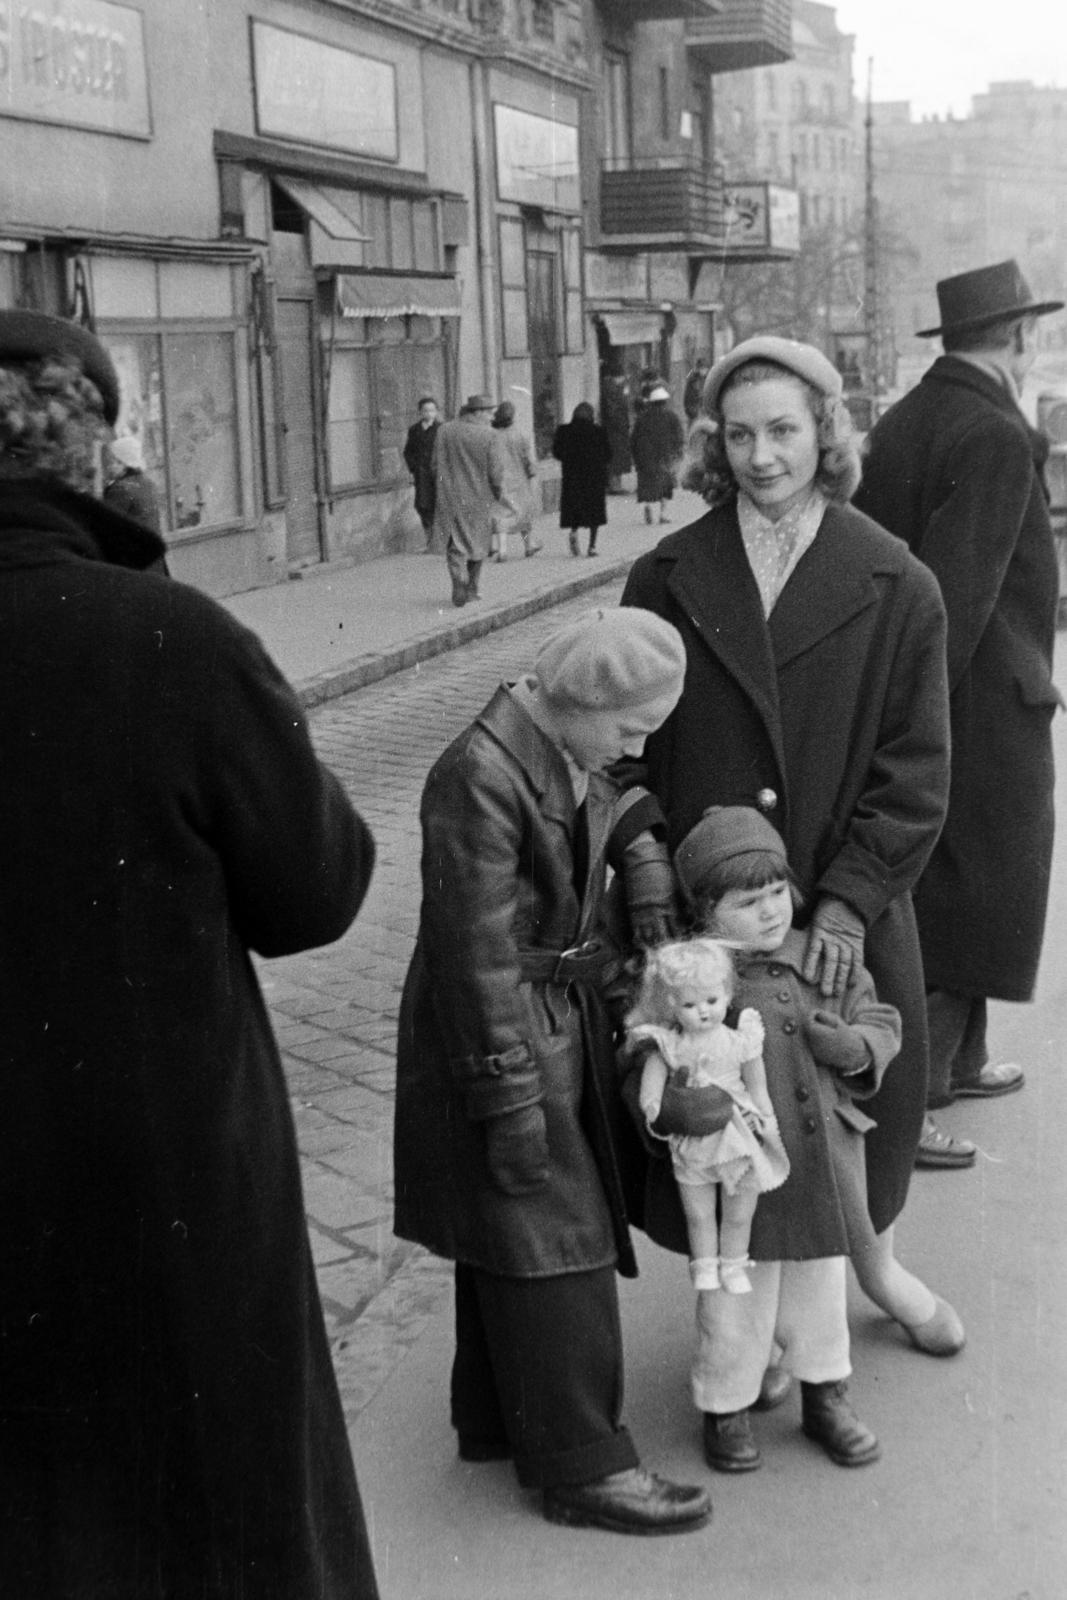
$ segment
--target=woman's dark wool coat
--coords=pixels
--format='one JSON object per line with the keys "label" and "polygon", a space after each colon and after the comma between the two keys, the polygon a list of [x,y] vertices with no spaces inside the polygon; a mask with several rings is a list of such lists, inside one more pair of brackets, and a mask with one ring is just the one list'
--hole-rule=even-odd
{"label": "woman's dark wool coat", "polygon": [[927,984],[969,996],[1025,1002],[1033,993],[1043,937],[1054,828],[1051,718],[1061,700],[1051,678],[1059,579],[1047,504],[1039,468],[1048,448],[995,377],[957,357],[941,357],[917,386],[875,426],[857,506],[902,538],[938,579],[948,615],[948,659],[951,700],[952,784],[946,826],[914,896]]}
{"label": "woman's dark wool coat", "polygon": [[[564,759],[507,690],[501,689],[472,726],[444,753],[429,774],[422,801],[422,905],[419,937],[405,986],[400,1015],[395,1126],[395,1232],[443,1256],[510,1278],[553,1276],[618,1264],[626,1276],[637,1272],[627,1228],[623,1170],[639,1190],[644,1160],[619,1095],[608,1021],[595,996],[587,1011],[571,987],[523,980],[522,950],[539,948],[558,952],[602,936],[601,905],[608,845],[622,840],[613,818],[619,791],[604,778],[591,776],[588,801],[588,867],[582,892],[575,885],[578,814]],[[549,1158],[548,1181],[532,1194],[509,1195],[494,1184],[486,1160],[485,1120],[538,1102],[545,1111]],[[631,834],[644,826],[636,810],[625,818]]]}
{"label": "woman's dark wool coat", "polygon": [[879,1124],[866,1139],[871,1220],[881,1232],[903,1208],[924,1112],[928,1058],[923,979],[910,893],[938,837],[948,794],[948,708],[945,669],[945,617],[936,583],[900,542],[848,507],[829,506],[815,541],[803,556],[767,622],[741,539],[735,504],[729,503],[665,539],[634,564],[622,603],[646,607],[673,623],[682,633],[689,661],[679,707],[647,744],[648,782],[666,812],[673,849],[710,805],[761,805],[786,842],[790,864],[810,911],[821,894],[839,896],[858,910],[867,927],[865,960],[881,999],[902,1013],[903,1047],[876,1096],[864,1107]]}
{"label": "woman's dark wool coat", "polygon": [[560,527],[569,529],[602,527],[607,521],[606,490],[613,449],[607,431],[600,425],[580,418],[556,428],[552,448],[554,457],[561,462]]}
{"label": "woman's dark wool coat", "polygon": [[659,500],[672,498],[675,485],[675,475],[685,448],[685,431],[679,416],[664,402],[651,402],[646,404],[637,416],[631,437],[631,447],[637,474],[637,498],[639,502],[652,503]]}
{"label": "woman's dark wool coat", "polygon": [[316,761],[299,704],[255,638],[203,594],[138,569],[159,557],[163,543],[98,503],[48,480],[23,481],[0,494],[0,820],[6,859],[0,882],[0,1070],[5,1098],[0,1133],[0,1557],[4,1594],[194,1596],[199,1600],[371,1600],[377,1590],[310,1257],[289,1096],[248,950],[272,957],[338,939],[356,914],[371,873],[373,845],[335,778]]}

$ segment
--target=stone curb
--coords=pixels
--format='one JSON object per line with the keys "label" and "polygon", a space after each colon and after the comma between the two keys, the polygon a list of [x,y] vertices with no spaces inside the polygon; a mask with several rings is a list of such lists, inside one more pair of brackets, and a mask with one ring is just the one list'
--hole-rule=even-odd
{"label": "stone curb", "polygon": [[305,708],[311,708],[364,687],[442,653],[448,652],[543,610],[626,576],[636,556],[607,562],[582,575],[552,583],[522,597],[464,617],[450,626],[435,629],[405,644],[360,656],[295,684],[297,695]]}

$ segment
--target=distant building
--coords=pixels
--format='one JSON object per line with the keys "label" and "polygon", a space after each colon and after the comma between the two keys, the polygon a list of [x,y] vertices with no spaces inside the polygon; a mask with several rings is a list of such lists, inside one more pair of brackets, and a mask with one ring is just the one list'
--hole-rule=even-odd
{"label": "distant building", "polygon": [[[898,270],[886,310],[899,362],[898,385],[908,387],[936,355],[937,345],[916,339],[918,329],[937,325],[936,281],[1008,257],[1016,257],[1037,298],[1062,297],[1067,283],[1067,89],[1037,87],[1025,81],[992,83],[987,92],[974,97],[970,117],[913,121],[906,101],[875,105],[875,164],[877,193],[884,223],[910,245],[910,257]],[[1067,348],[1067,320],[1061,315],[1040,322],[1040,336],[1046,348]]]}

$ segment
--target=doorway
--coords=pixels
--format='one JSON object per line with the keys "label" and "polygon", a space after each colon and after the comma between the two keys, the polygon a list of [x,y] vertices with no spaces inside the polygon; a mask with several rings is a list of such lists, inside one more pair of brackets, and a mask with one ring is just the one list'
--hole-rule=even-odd
{"label": "doorway", "polygon": [[558,255],[553,237],[549,236],[549,248],[543,249],[534,245],[527,251],[527,272],[533,421],[536,455],[542,459],[550,456],[554,433],[559,421],[559,377],[558,372],[559,326],[558,310],[560,289]]}
{"label": "doorway", "polygon": [[289,568],[302,568],[322,561],[321,512],[318,495],[314,373],[312,347],[314,328],[314,309],[311,300],[279,299],[277,309],[277,334],[283,394],[283,430],[287,486],[286,531],[286,551]]}

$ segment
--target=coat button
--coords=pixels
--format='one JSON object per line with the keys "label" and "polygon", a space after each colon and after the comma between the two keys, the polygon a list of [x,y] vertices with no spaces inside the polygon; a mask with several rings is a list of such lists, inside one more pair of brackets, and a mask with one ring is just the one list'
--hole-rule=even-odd
{"label": "coat button", "polygon": [[773,977],[777,977],[781,976],[783,970],[781,966],[776,964],[770,964],[767,969],[769,976]]}
{"label": "coat button", "polygon": [[799,1102],[806,1102],[810,1097],[810,1091],[805,1087],[801,1086],[796,1089],[796,1097]]}
{"label": "coat button", "polygon": [[809,1134],[813,1134],[816,1130],[817,1125],[816,1120],[810,1116],[804,1119],[804,1125],[805,1129]]}
{"label": "coat button", "polygon": [[796,1032],[796,1024],[793,1022],[788,1020],[783,1023],[782,1030],[784,1034],[791,1035]]}
{"label": "coat button", "polygon": [[759,790],[756,796],[756,803],[758,808],[765,813],[774,810],[778,803],[778,797],[776,791],[768,786]]}
{"label": "coat button", "polygon": [[778,1002],[787,1003],[790,998],[790,994],[788,990],[778,992],[777,996]]}

